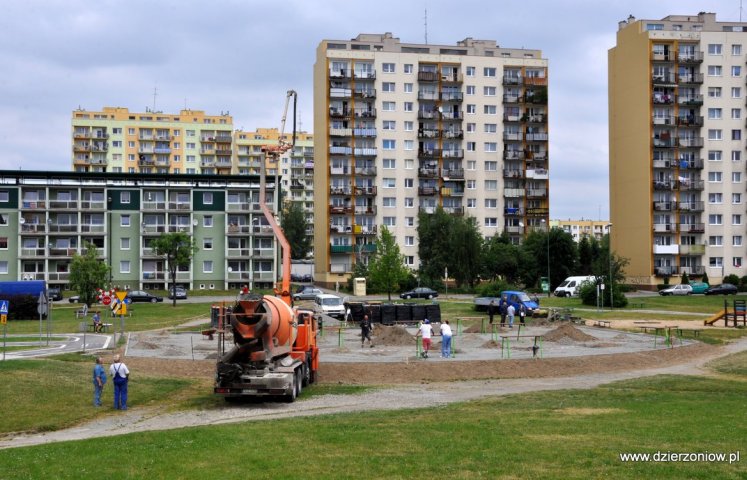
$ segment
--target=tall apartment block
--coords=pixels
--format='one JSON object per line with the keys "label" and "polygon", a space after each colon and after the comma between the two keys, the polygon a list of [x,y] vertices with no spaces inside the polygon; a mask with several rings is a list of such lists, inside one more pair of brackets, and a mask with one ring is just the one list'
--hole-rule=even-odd
{"label": "tall apartment block", "polygon": [[80,172],[149,173],[228,174],[237,173],[232,164],[232,142],[233,120],[229,114],[207,115],[202,111],[182,110],[177,114],[150,111],[143,113],[135,113],[120,107],[105,107],[99,112],[92,112],[79,109],[72,112],[72,148],[73,170]]}
{"label": "tall apartment block", "polygon": [[714,13],[702,13],[691,16],[669,16],[659,20],[637,20],[631,17],[619,24],[616,46],[609,51],[610,200],[613,250],[630,261],[626,271],[630,283],[642,285],[661,283],[662,278],[687,273],[692,277],[707,273],[709,280],[717,282],[728,274],[744,275],[745,239],[745,123],[747,23],[717,21]]}
{"label": "tall apartment block", "polygon": [[600,240],[607,234],[610,228],[610,222],[601,220],[569,220],[551,220],[550,223],[551,228],[558,228],[571,235],[575,242],[579,242],[584,238]]}
{"label": "tall apartment block", "polygon": [[[179,267],[176,283],[190,289],[237,289],[246,284],[255,287],[271,287],[277,278],[279,258],[273,233],[259,207],[259,178],[255,176],[144,174],[120,173],[1,171],[0,180],[0,280],[45,280],[52,285],[67,289],[73,254],[81,254],[89,243],[96,247],[100,259],[112,268],[111,282],[120,288],[164,290],[170,281],[167,260],[155,254],[151,243],[166,232],[185,232],[194,239],[198,248],[189,267]],[[279,191],[272,180],[268,185],[268,204],[273,208],[278,204]]]}
{"label": "tall apartment block", "polygon": [[500,48],[495,41],[468,38],[453,45],[407,44],[389,34],[362,34],[351,40],[323,40],[318,47],[314,73],[315,177],[315,281],[332,285],[375,250],[375,238],[382,224],[394,233],[408,266],[418,269],[417,213],[434,212],[438,206],[453,215],[475,216],[485,237],[507,232],[516,243],[531,229],[545,229],[549,223],[548,174],[548,116],[547,101],[548,67],[539,50]]}

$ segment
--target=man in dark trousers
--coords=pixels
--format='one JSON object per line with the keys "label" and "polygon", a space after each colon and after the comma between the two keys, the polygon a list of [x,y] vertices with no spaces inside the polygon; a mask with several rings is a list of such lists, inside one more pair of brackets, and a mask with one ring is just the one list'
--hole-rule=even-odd
{"label": "man in dark trousers", "polygon": [[372,329],[372,325],[368,315],[364,315],[363,319],[361,322],[361,347],[365,346],[364,345],[365,339],[368,339],[370,348],[374,347],[373,346],[371,337]]}
{"label": "man in dark trousers", "polygon": [[495,300],[491,300],[487,308],[487,312],[489,316],[489,324],[493,324],[494,317],[495,313]]}
{"label": "man in dark trousers", "polygon": [[501,327],[505,326],[507,314],[508,314],[508,303],[506,298],[505,296],[501,298],[501,299],[498,307],[501,318],[501,324],[500,322]]}

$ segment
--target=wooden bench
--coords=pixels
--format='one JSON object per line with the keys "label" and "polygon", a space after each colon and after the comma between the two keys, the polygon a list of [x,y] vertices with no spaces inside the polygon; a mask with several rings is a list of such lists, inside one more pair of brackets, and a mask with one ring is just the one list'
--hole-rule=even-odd
{"label": "wooden bench", "polygon": [[602,327],[611,328],[611,321],[607,320],[594,320],[593,326]]}
{"label": "wooden bench", "polygon": [[[101,326],[101,330],[99,331],[108,332],[111,327],[113,327],[113,323],[101,323],[100,326]],[[92,323],[87,325],[89,326],[88,327],[89,331],[95,332],[96,330],[95,329],[96,325]]]}
{"label": "wooden bench", "polygon": [[641,302],[637,302],[635,303],[631,302],[630,304],[631,308],[637,308],[641,309],[645,308],[645,303]]}
{"label": "wooden bench", "polygon": [[505,351],[506,358],[510,359],[510,339],[515,337],[517,341],[521,338],[533,338],[532,353],[533,358],[536,358],[538,353],[540,354],[540,358],[542,358],[542,353],[543,335],[519,335],[515,336],[511,335],[501,335],[501,358],[504,358],[504,353]]}
{"label": "wooden bench", "polygon": [[692,337],[695,338],[700,336],[700,332],[703,330],[699,328],[677,328],[677,332],[680,337],[684,337],[684,332],[692,332]]}
{"label": "wooden bench", "polygon": [[661,326],[651,325],[642,325],[638,327],[642,330],[643,333],[647,333],[650,331],[656,332],[658,328],[661,328]]}

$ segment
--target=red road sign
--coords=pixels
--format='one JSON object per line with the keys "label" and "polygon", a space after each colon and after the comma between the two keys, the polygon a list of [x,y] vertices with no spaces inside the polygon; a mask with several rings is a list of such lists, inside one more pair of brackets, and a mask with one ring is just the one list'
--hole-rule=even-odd
{"label": "red road sign", "polygon": [[105,305],[109,305],[111,302],[111,297],[107,295],[102,298],[102,303]]}

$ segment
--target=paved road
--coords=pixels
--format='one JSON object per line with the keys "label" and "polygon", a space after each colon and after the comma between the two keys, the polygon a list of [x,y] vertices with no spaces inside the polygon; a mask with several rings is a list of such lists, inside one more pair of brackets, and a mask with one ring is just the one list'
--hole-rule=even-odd
{"label": "paved road", "polygon": [[[13,351],[5,353],[5,359],[8,360],[39,357],[75,352],[105,349],[111,346],[112,336],[103,334],[56,334],[52,337],[55,339],[63,338],[65,340],[57,341],[50,341],[47,346],[46,337],[43,338],[41,345],[37,342],[13,342],[13,335],[7,336],[7,347],[32,345],[39,347],[26,350]],[[28,337],[30,336],[25,334],[18,336]]]}

